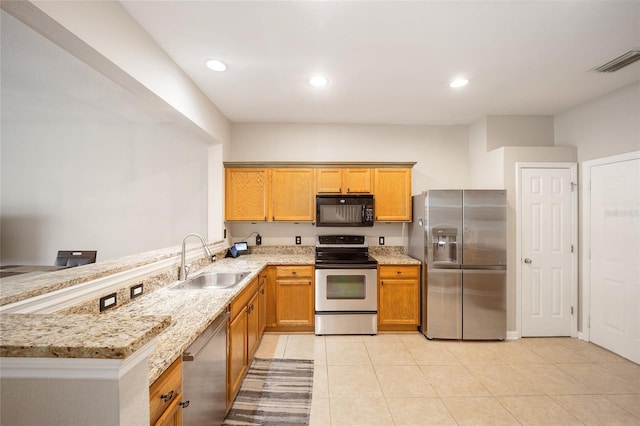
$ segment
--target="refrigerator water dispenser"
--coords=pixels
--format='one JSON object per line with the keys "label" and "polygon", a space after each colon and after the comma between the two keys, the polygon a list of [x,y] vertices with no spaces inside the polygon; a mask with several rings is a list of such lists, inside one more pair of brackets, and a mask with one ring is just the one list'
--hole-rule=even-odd
{"label": "refrigerator water dispenser", "polygon": [[441,228],[434,227],[432,230],[433,256],[433,262],[446,262],[457,263],[457,240],[458,232],[457,228],[449,228],[439,227]]}

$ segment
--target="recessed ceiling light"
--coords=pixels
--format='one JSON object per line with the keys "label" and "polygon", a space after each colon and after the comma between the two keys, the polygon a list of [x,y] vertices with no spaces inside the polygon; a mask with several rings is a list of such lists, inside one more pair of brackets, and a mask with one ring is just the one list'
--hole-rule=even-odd
{"label": "recessed ceiling light", "polygon": [[310,77],[309,84],[315,87],[323,87],[328,85],[329,81],[326,77],[320,75],[316,75],[311,78]]}
{"label": "recessed ceiling light", "polygon": [[227,70],[227,65],[223,62],[219,60],[215,60],[214,59],[206,61],[206,66],[211,69],[215,71],[222,72]]}
{"label": "recessed ceiling light", "polygon": [[459,88],[464,86],[468,84],[469,80],[464,78],[457,78],[450,82],[450,87],[455,88]]}

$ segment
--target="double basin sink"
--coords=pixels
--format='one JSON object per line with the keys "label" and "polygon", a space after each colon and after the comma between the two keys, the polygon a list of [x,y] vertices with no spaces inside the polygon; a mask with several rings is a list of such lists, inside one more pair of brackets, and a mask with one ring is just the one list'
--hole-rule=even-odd
{"label": "double basin sink", "polygon": [[246,270],[241,272],[216,272],[204,273],[183,282],[172,288],[175,289],[223,289],[230,288],[236,285],[250,274]]}

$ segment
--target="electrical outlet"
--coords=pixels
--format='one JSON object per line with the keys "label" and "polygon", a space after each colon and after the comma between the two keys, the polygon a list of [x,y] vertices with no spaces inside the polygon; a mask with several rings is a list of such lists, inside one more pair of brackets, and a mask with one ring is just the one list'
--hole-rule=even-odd
{"label": "electrical outlet", "polygon": [[295,243],[296,245],[300,245],[301,243],[301,236],[296,236],[295,239]]}
{"label": "electrical outlet", "polygon": [[261,245],[262,243],[262,239],[260,235],[258,234],[256,237],[256,241],[255,241],[257,246]]}
{"label": "electrical outlet", "polygon": [[117,302],[117,293],[113,293],[106,296],[100,298],[99,303],[100,312],[113,307],[116,306]]}
{"label": "electrical outlet", "polygon": [[143,282],[138,284],[130,287],[130,299],[133,299],[137,297],[142,295],[144,291],[143,286]]}
{"label": "electrical outlet", "polygon": [[385,245],[385,238],[384,236],[380,236],[379,239],[379,245],[381,246]]}

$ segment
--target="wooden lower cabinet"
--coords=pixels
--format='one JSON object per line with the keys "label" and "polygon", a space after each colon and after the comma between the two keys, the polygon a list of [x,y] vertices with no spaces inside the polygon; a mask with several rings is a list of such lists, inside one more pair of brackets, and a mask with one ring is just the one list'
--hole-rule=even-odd
{"label": "wooden lower cabinet", "polygon": [[228,407],[238,391],[248,365],[247,350],[247,316],[246,312],[242,312],[230,322],[228,337],[228,346],[227,373],[228,377],[227,394],[227,405]]}
{"label": "wooden lower cabinet", "polygon": [[149,388],[150,414],[150,425],[182,425],[182,358],[178,358]]}
{"label": "wooden lower cabinet", "polygon": [[229,308],[231,316],[229,325],[228,336],[227,379],[227,407],[229,407],[234,399],[256,351],[263,333],[263,319],[265,315],[266,290],[264,284],[260,286],[260,273],[231,303]]}
{"label": "wooden lower cabinet", "polygon": [[314,267],[310,265],[289,265],[285,266],[276,266],[275,274],[276,300],[276,328],[281,331],[311,331],[314,327]]}
{"label": "wooden lower cabinet", "polygon": [[379,265],[378,274],[378,329],[384,331],[416,330],[420,320],[420,265]]}
{"label": "wooden lower cabinet", "polygon": [[182,396],[181,393],[171,404],[156,423],[155,426],[182,426],[183,422],[182,417],[182,413],[183,407],[180,400]]}

